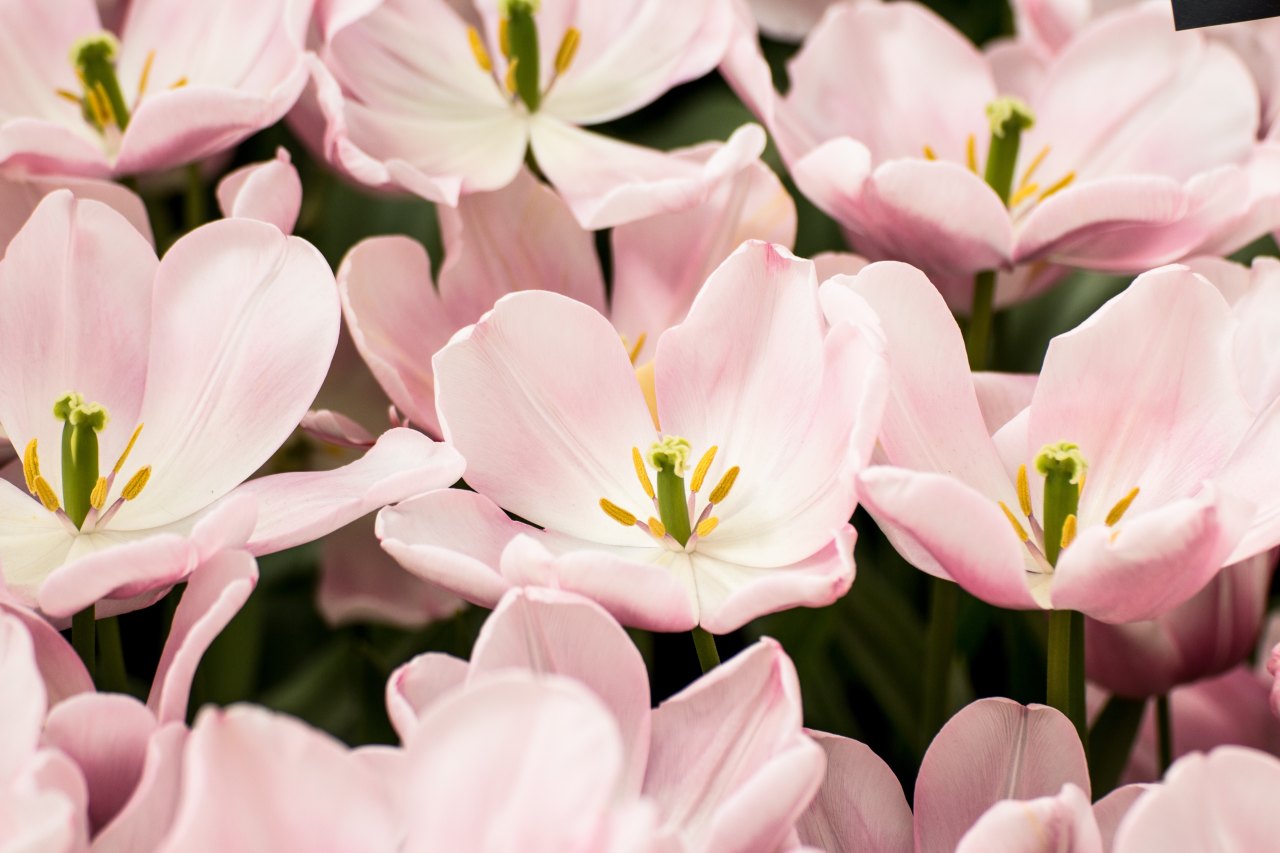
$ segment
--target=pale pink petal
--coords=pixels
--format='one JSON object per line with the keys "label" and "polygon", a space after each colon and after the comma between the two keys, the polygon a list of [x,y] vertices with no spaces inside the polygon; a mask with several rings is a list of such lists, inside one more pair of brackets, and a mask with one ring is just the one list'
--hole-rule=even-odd
{"label": "pale pink petal", "polygon": [[156,849],[170,827],[180,799],[183,752],[188,734],[185,724],[175,722],[158,729],[148,743],[141,772],[129,800],[110,823],[95,836],[93,847],[94,853],[132,853],[136,851]]}
{"label": "pale pink petal", "polygon": [[24,606],[34,607],[40,586],[52,572],[65,562],[72,549],[75,539],[67,528],[32,497],[6,480],[0,482],[0,507],[6,522],[0,530],[0,562],[6,591]]}
{"label": "pale pink petal", "polygon": [[1274,232],[1280,225],[1280,131],[1276,131],[1280,124],[1275,124],[1271,139],[1258,144],[1242,167],[1245,187],[1238,216],[1218,221],[1218,227],[1194,251],[1202,253],[1225,254],[1237,251],[1268,231]]}
{"label": "pale pink petal", "polygon": [[1280,503],[1265,472],[1266,460],[1275,458],[1274,454],[1280,451],[1280,397],[1269,404],[1257,418],[1230,457],[1216,481],[1225,493],[1235,495],[1252,502],[1255,509],[1248,528],[1226,562],[1236,562],[1268,549],[1280,542]]}
{"label": "pale pink petal", "polygon": [[148,704],[161,724],[186,720],[191,685],[201,658],[210,645],[245,603],[257,582],[258,572],[255,560],[245,551],[228,550],[218,554],[195,570],[190,576],[173,618],[151,687]]}
{"label": "pale pink petal", "polygon": [[410,740],[420,718],[439,698],[450,690],[465,683],[470,668],[468,662],[437,652],[417,656],[396,669],[388,680],[386,687],[386,701],[388,716],[402,743]]}
{"label": "pale pink petal", "polygon": [[87,794],[83,777],[74,762],[57,750],[47,749],[34,754],[23,771],[0,799],[0,844],[5,850],[36,851],[43,853],[80,853],[88,850]]}
{"label": "pale pink petal", "polygon": [[253,497],[259,506],[258,521],[248,547],[255,554],[271,553],[316,539],[384,506],[421,493],[450,486],[462,476],[464,462],[451,446],[436,442],[409,428],[396,428],[385,432],[363,456],[348,465],[327,471],[295,472],[270,475],[254,479],[235,490],[233,494]]}
{"label": "pale pink petal", "polygon": [[0,614],[0,669],[0,683],[5,687],[0,693],[0,731],[5,732],[0,744],[0,779],[6,783],[16,775],[36,751],[47,707],[45,689],[37,666],[30,636],[20,620],[6,614]]}
{"label": "pale pink petal", "polygon": [[8,245],[13,236],[17,234],[42,199],[48,194],[59,189],[70,189],[78,198],[95,200],[110,206],[127,219],[150,243],[152,234],[146,210],[141,198],[130,189],[112,182],[86,178],[5,176],[0,179],[0,247]]}
{"label": "pale pink petal", "polygon": [[73,697],[53,707],[46,721],[43,738],[45,745],[57,748],[75,761],[84,775],[89,797],[88,813],[91,829],[97,831],[109,823],[121,810],[134,792],[142,773],[149,740],[157,728],[156,719],[146,707],[132,697],[116,694],[88,693]]}
{"label": "pale pink petal", "polygon": [[0,591],[0,612],[17,619],[26,627],[31,639],[35,660],[45,687],[48,703],[52,706],[72,696],[93,691],[94,686],[84,665],[70,644],[48,621],[16,602],[4,601],[3,591]]}
{"label": "pale pink petal", "polygon": [[800,42],[819,21],[826,9],[834,4],[834,0],[750,0],[749,4],[762,32],[774,39],[790,42]]}
{"label": "pale pink petal", "polygon": [[913,846],[912,814],[899,782],[887,764],[865,745],[855,740],[815,731],[808,731],[827,756],[826,776],[821,788],[798,822],[797,827],[801,841],[829,853],[911,853]]}
{"label": "pale pink petal", "polygon": [[687,844],[696,849],[739,851],[775,849],[785,838],[820,785],[824,762],[822,752],[802,733],[799,688],[793,665],[777,643],[766,638],[716,669],[658,707],[653,716],[653,739],[644,792],[656,801],[665,826],[676,827]]}
{"label": "pale pink petal", "polygon": [[1087,796],[1077,786],[1067,783],[1059,794],[1024,800],[1004,800],[995,804],[979,818],[960,840],[955,853],[980,853],[996,849],[1013,853],[1103,853],[1102,839]]}
{"label": "pale pink petal", "polygon": [[340,447],[366,449],[375,443],[376,437],[363,426],[352,418],[342,413],[325,409],[307,411],[298,427],[317,440]]}
{"label": "pale pink petal", "polygon": [[374,516],[370,515],[328,535],[322,542],[320,583],[317,592],[317,609],[330,626],[372,622],[407,628],[418,628],[453,615],[463,607],[466,602],[444,589],[419,578],[400,567],[380,546],[374,531]]}
{"label": "pale pink petal", "polygon": [[829,279],[839,275],[856,275],[870,263],[862,256],[847,252],[837,252],[820,252],[812,257],[819,282],[824,283]]}
{"label": "pale pink petal", "polygon": [[988,808],[1001,800],[1025,800],[1056,795],[1068,782],[1082,790],[1088,805],[1089,777],[1083,748],[1071,722],[1057,710],[1041,705],[1024,706],[1007,699],[982,699],[959,711],[937,734],[923,759],[915,790],[915,848],[922,853],[953,850],[962,837]]}
{"label": "pale pink petal", "polygon": [[[113,529],[139,529],[170,522],[205,507],[243,481],[280,447],[305,414],[323,380],[336,345],[340,310],[333,277],[326,261],[313,246],[262,222],[235,219],[212,222],[181,238],[165,255],[156,277],[155,322],[152,328],[145,398],[139,420],[146,425],[131,456],[133,464],[154,466],[144,497],[126,504],[113,522]],[[132,422],[125,420],[120,430],[127,438]]]}
{"label": "pale pink petal", "polygon": [[242,167],[224,177],[217,186],[217,200],[224,216],[255,219],[271,223],[285,233],[292,233],[301,207],[302,193],[301,181],[286,149],[279,148],[274,159]]}
{"label": "pale pink petal", "polygon": [[1233,311],[1241,323],[1235,342],[1236,359],[1246,395],[1255,411],[1264,411],[1271,402],[1280,397],[1280,360],[1272,356],[1271,343],[1280,330],[1280,263],[1276,258],[1255,258],[1251,269],[1222,260],[1211,266],[1212,259],[1202,257],[1192,268],[1206,276],[1233,305]]}
{"label": "pale pink petal", "polygon": [[762,154],[766,140],[764,132],[758,125],[743,125],[733,133],[722,149],[702,164],[586,131],[541,114],[532,120],[530,143],[539,167],[568,203],[579,223],[585,228],[596,229],[614,226],[657,214],[685,209],[706,201],[717,188]]}
{"label": "pale pink petal", "polygon": [[21,173],[57,175],[70,174],[97,179],[110,177],[112,170],[107,155],[87,124],[80,128],[83,119],[74,106],[64,101],[69,112],[61,121],[67,122],[71,127],[47,120],[24,117],[9,118],[0,125],[0,161],[5,167]]}
{"label": "pale pink petal", "polygon": [[[615,326],[634,344],[643,333],[650,343],[639,351],[637,363],[648,360],[661,333],[684,319],[701,286],[715,268],[745,240],[760,240],[790,247],[794,243],[796,227],[795,205],[772,170],[757,160],[714,191],[707,201],[688,210],[651,217],[616,227],[612,232],[613,282],[610,313]],[[695,162],[707,162],[721,146],[710,144],[689,149],[677,155]]]}
{"label": "pale pink petal", "polygon": [[182,772],[182,795],[170,830],[158,850],[197,853],[203,851],[287,849],[393,851],[396,847],[396,826],[390,805],[382,795],[375,775],[336,740],[293,719],[244,704],[225,710],[210,708],[201,713],[187,741]]}
{"label": "pale pink petal", "polygon": [[1133,804],[1152,787],[1147,785],[1129,784],[1116,789],[1099,800],[1093,806],[1094,816],[1099,829],[1104,851],[1113,850],[1116,832]]}
{"label": "pale pink petal", "polygon": [[1092,0],[1014,0],[1012,5],[1018,33],[1051,52],[1056,52],[1084,26],[1093,10]]}
{"label": "pale pink petal", "polygon": [[1027,41],[1013,38],[1000,38],[984,45],[984,54],[990,66],[997,91],[1004,95],[1013,95],[1028,103],[1034,103],[1048,66],[1043,54]]}
{"label": "pale pink petal", "polygon": [[467,483],[505,509],[540,526],[606,544],[647,544],[653,540],[637,529],[621,527],[601,511],[598,503],[603,497],[623,506],[645,499],[632,463],[632,447],[645,452],[656,438],[651,418],[626,351],[611,324],[593,309],[562,296],[543,292],[520,292],[503,297],[478,324],[443,348],[434,359],[438,407],[447,440],[467,459]]}
{"label": "pale pink petal", "polygon": [[1037,374],[1022,374],[987,372],[978,372],[971,375],[979,406],[988,432],[993,435],[1010,420],[1030,404],[1038,378]]}

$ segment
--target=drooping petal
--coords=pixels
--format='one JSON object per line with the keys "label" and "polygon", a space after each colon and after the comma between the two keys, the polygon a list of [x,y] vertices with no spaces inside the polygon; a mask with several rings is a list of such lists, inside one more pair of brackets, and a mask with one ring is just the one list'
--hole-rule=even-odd
{"label": "drooping petal", "polygon": [[302,186],[297,171],[293,166],[287,149],[280,147],[274,159],[242,167],[224,177],[218,184],[216,194],[223,216],[255,219],[271,223],[287,234],[292,232],[296,223],[302,200]]}
{"label": "drooping petal", "polygon": [[954,850],[957,843],[986,810],[1000,800],[1022,800],[1054,796],[1068,783],[1083,791],[1088,805],[1089,777],[1083,748],[1071,722],[1057,710],[1041,705],[1024,706],[1007,699],[983,699],[962,709],[940,730],[924,756],[915,790],[915,848],[922,853]]}
{"label": "drooping petal", "polygon": [[912,814],[899,782],[886,763],[865,745],[855,740],[810,730],[810,734],[827,756],[826,776],[821,788],[798,822],[797,828],[801,842],[831,853],[910,853],[913,848]]}
{"label": "drooping petal", "polygon": [[416,657],[397,668],[388,680],[386,690],[386,700],[388,716],[402,743],[408,743],[422,715],[443,695],[453,688],[465,683],[470,667],[468,662],[437,652],[429,652]]}
{"label": "drooping petal", "polygon": [[1027,800],[1004,800],[995,804],[981,816],[960,840],[955,853],[976,853],[996,849],[1017,853],[1103,853],[1102,839],[1087,796],[1077,786],[1067,783],[1056,796],[1045,796]]}

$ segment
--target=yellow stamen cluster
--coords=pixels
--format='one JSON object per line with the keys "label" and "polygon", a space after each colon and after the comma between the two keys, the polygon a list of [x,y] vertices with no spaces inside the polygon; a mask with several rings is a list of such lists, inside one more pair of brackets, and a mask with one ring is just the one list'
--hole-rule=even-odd
{"label": "yellow stamen cluster", "polygon": [[34,438],[29,441],[24,450],[23,459],[23,473],[26,486],[29,492],[39,500],[46,510],[54,513],[60,509],[60,502],[56,492],[48,481],[41,475],[38,453],[38,440]]}

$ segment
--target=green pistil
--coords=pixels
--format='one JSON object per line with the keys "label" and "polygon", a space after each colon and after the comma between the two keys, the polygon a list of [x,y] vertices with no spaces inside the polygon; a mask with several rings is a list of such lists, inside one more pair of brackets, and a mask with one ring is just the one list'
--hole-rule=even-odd
{"label": "green pistil", "polygon": [[1020,142],[1021,133],[1034,125],[1034,117],[1029,107],[1019,99],[1011,97],[1001,97],[989,104],[986,110],[991,129],[991,136],[984,178],[987,183],[995,190],[1004,204],[1008,205],[1012,189]]}
{"label": "green pistil", "polygon": [[130,118],[129,110],[122,93],[116,73],[116,62],[119,46],[115,37],[109,33],[103,32],[82,39],[73,46],[70,58],[80,77],[84,87],[83,112],[86,121],[102,132],[111,123],[122,131],[127,128]]}
{"label": "green pistil", "polygon": [[99,450],[97,433],[104,429],[108,420],[107,410],[97,403],[85,403],[81,394],[70,392],[54,403],[53,415],[64,422],[62,434],[62,485],[64,509],[71,521],[79,528],[90,510],[90,497],[99,477]]}
{"label": "green pistil", "polygon": [[1069,442],[1061,442],[1044,446],[1036,457],[1035,466],[1038,472],[1044,476],[1043,505],[1044,555],[1051,565],[1056,565],[1062,542],[1063,528],[1067,518],[1077,514],[1080,492],[1087,470],[1087,464],[1077,445]]}
{"label": "green pistil", "polygon": [[656,494],[660,519],[670,535],[683,547],[691,536],[691,526],[688,514],[688,506],[683,475],[686,469],[691,447],[687,440],[673,436],[666,436],[650,448],[648,455],[649,462],[657,471]]}
{"label": "green pistil", "polygon": [[509,51],[508,59],[515,64],[513,77],[515,91],[524,102],[531,113],[539,108],[541,99],[540,80],[540,65],[538,35],[535,17],[539,4],[534,0],[506,0],[501,6],[506,22],[507,43]]}

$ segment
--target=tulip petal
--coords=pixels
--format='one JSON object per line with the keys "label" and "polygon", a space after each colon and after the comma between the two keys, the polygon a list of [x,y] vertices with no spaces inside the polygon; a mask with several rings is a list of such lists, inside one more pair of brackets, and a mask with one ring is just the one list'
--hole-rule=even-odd
{"label": "tulip petal", "polygon": [[49,706],[55,705],[71,696],[94,691],[94,685],[83,663],[72,647],[50,622],[18,603],[6,601],[4,589],[0,589],[0,614],[15,618],[25,626],[30,636],[35,658],[45,689]]}
{"label": "tulip petal", "polygon": [[131,853],[142,850],[155,850],[169,830],[181,796],[181,777],[184,749],[188,735],[186,724],[175,722],[158,729],[152,736],[147,746],[140,775],[130,797],[113,820],[94,837],[93,853]]}
{"label": "tulip petal", "polygon": [[0,780],[10,781],[36,751],[46,711],[46,693],[35,659],[31,639],[20,620],[6,614],[0,615],[0,681],[6,687],[0,694],[0,729],[6,733],[0,744]]}
{"label": "tulip petal", "polygon": [[827,759],[826,777],[820,790],[798,822],[797,829],[803,843],[831,853],[910,853],[913,848],[912,814],[899,781],[885,762],[863,743],[843,737],[809,730],[810,735],[825,752]]}
{"label": "tulip petal", "polygon": [[1075,853],[1103,853],[1101,836],[1087,797],[1078,787],[1067,783],[1058,795],[1025,800],[1004,800],[995,804],[982,815],[964,835],[956,848],[956,853],[977,853],[997,849],[1011,853],[1054,853],[1065,850]]}
{"label": "tulip petal", "polygon": [[388,680],[386,688],[386,700],[388,716],[402,743],[408,743],[417,727],[419,720],[439,698],[453,688],[464,684],[470,669],[468,662],[437,652],[429,652],[416,657],[397,668]]}
{"label": "tulip petal", "polygon": [[284,233],[292,233],[298,217],[302,199],[302,185],[296,169],[292,165],[288,151],[281,146],[274,159],[242,167],[224,177],[217,186],[216,195],[223,216],[255,219],[273,224]]}

